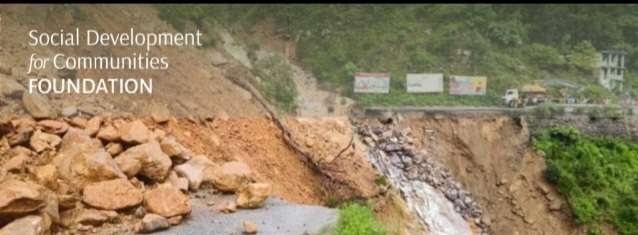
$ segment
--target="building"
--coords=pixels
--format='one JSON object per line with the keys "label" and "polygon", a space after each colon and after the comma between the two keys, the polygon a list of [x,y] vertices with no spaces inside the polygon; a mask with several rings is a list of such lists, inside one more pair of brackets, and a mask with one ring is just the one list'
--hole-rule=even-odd
{"label": "building", "polygon": [[624,84],[625,62],[625,57],[627,53],[619,51],[603,51],[599,53],[599,62],[600,72],[598,80],[599,84],[607,89],[618,89],[622,90]]}

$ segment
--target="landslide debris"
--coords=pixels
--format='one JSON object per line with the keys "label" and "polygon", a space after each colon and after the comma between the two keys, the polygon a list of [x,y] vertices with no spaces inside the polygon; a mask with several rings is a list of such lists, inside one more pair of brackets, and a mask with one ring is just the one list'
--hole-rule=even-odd
{"label": "landslide debris", "polygon": [[161,134],[162,130],[148,127],[156,123],[152,120],[113,118],[93,118],[89,120],[81,118],[67,118],[36,120],[27,118],[0,120],[4,129],[0,143],[0,234],[51,234],[100,233],[105,228],[111,228],[113,232],[141,232],[146,233],[164,230],[181,223],[184,218],[188,218],[193,210],[189,195],[199,195],[198,189],[205,188],[212,193],[236,193],[237,209],[256,209],[262,207],[272,193],[271,183],[255,182],[251,168],[243,162],[233,161],[218,165],[207,155],[195,154],[170,135]]}

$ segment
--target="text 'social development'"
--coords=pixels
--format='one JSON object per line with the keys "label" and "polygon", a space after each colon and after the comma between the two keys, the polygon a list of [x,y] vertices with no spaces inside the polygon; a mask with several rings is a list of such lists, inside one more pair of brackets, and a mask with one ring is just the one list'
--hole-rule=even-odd
{"label": "text 'social development'", "polygon": [[[152,56],[151,47],[162,46],[201,46],[200,38],[202,34],[198,31],[194,33],[141,33],[132,28],[128,32],[120,33],[106,33],[95,30],[86,30],[83,35],[78,27],[70,32],[62,30],[54,33],[43,33],[36,30],[29,31],[29,46],[68,47],[87,46],[90,52],[92,47],[131,47],[131,53],[127,56],[73,56],[62,53],[55,53],[51,56],[38,56],[35,52],[30,56],[27,74],[34,74],[34,70],[42,70],[52,68],[60,70],[166,70],[170,67],[168,58],[164,56]],[[30,93],[37,92],[44,94],[48,93],[109,94],[128,94],[145,93],[152,94],[153,78],[123,78],[119,77],[91,78],[87,77],[81,78],[40,78],[30,77],[28,84]],[[135,51],[141,47],[143,51]]]}

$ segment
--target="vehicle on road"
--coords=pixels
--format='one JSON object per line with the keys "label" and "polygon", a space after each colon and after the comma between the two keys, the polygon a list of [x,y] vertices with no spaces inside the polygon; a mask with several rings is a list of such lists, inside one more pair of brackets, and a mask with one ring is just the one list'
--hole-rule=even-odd
{"label": "vehicle on road", "polygon": [[[502,97],[502,104],[509,107],[515,108],[538,105],[539,104],[547,103],[576,104],[576,99],[570,96],[570,87],[573,94],[574,93],[580,93],[585,87],[559,79],[551,78],[553,79],[539,80],[532,81],[532,84],[527,84],[515,89],[508,89]],[[560,86],[564,88],[559,89],[560,97],[553,97],[548,91],[548,87]]]}

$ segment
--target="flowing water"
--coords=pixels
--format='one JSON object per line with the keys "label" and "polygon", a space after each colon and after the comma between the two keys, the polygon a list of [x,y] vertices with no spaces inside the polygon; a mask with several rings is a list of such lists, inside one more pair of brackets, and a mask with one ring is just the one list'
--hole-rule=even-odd
{"label": "flowing water", "polygon": [[392,184],[399,188],[410,209],[421,218],[424,223],[428,226],[432,235],[469,235],[474,234],[467,223],[460,214],[455,211],[454,206],[441,192],[428,184],[424,182],[416,180],[409,180],[404,171],[393,164],[385,154],[378,150],[371,152],[368,156],[370,162],[392,182]]}

